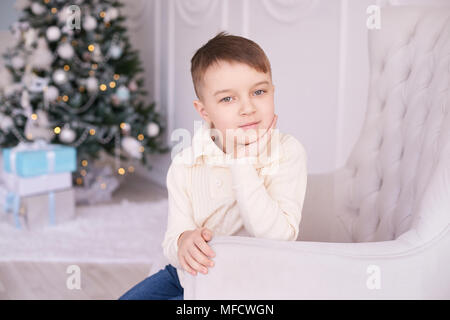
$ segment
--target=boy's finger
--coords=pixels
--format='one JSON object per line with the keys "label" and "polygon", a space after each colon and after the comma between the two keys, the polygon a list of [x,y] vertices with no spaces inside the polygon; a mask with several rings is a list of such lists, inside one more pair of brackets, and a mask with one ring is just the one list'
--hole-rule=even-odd
{"label": "boy's finger", "polygon": [[203,238],[207,241],[211,240],[212,236],[212,232],[208,229],[204,228],[203,230],[202,228],[201,234]]}
{"label": "boy's finger", "polygon": [[184,257],[185,256],[181,256],[179,260],[180,260],[180,263],[185,270],[191,274],[195,276],[196,275],[196,271],[192,268],[190,266],[186,261]]}
{"label": "boy's finger", "polygon": [[199,263],[206,268],[211,267],[214,265],[213,261],[208,258],[206,254],[205,254],[197,247],[192,247],[190,251],[191,256]]}
{"label": "boy's finger", "polygon": [[188,264],[195,270],[203,273],[207,273],[207,268],[203,266],[198,262],[194,259],[190,253],[186,254],[185,258]]}
{"label": "boy's finger", "polygon": [[200,240],[195,241],[196,246],[206,255],[210,257],[215,257],[215,253],[214,252],[211,248],[203,239],[198,239]]}

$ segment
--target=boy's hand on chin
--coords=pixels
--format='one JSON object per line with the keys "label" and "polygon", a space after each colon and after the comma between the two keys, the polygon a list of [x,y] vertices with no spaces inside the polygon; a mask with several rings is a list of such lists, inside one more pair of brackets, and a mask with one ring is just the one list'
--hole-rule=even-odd
{"label": "boy's hand on chin", "polygon": [[250,143],[246,144],[239,144],[235,143],[233,153],[233,159],[238,159],[246,157],[256,157],[264,151],[267,147],[270,142],[271,135],[276,127],[278,116],[275,114],[271,124],[264,134],[260,137],[259,137],[254,141]]}
{"label": "boy's hand on chin", "polygon": [[214,267],[214,262],[207,257],[215,257],[215,253],[207,243],[212,239],[212,231],[204,227],[202,228],[198,228],[194,230],[189,230],[182,233],[178,240],[178,258],[180,263],[185,270],[195,276],[199,272],[206,274],[208,271],[207,267]]}

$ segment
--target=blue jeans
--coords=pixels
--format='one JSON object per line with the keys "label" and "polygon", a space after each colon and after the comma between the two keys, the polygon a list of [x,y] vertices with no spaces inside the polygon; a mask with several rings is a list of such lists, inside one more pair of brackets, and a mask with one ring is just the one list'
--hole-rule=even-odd
{"label": "blue jeans", "polygon": [[179,281],[176,268],[169,264],[165,268],[150,276],[133,287],[118,299],[121,300],[183,300],[183,296],[184,290]]}

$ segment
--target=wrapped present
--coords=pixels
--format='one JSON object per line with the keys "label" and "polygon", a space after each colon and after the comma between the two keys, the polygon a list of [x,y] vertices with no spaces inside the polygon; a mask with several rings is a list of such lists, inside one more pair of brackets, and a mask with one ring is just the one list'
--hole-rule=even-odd
{"label": "wrapped present", "polygon": [[48,174],[72,172],[76,170],[76,149],[72,147],[47,143],[41,140],[31,143],[24,143],[22,142],[14,148],[7,148],[3,149],[3,166],[4,172],[10,173],[22,177],[28,178]]}
{"label": "wrapped present", "polygon": [[21,197],[8,191],[3,207],[8,221],[20,229],[25,229],[32,230],[44,227],[50,225],[56,225],[75,217],[75,197],[73,188],[63,190],[53,191],[43,194]]}
{"label": "wrapped present", "polygon": [[4,171],[3,176],[4,183],[8,190],[20,196],[28,196],[42,193],[46,193],[50,191],[54,191],[66,189],[72,187],[72,175],[70,172],[53,174],[47,174],[39,176],[24,178]]}

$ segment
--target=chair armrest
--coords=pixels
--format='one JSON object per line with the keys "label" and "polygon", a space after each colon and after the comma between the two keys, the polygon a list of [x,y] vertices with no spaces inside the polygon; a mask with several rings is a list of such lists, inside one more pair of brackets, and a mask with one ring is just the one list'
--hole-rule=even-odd
{"label": "chair armrest", "polygon": [[446,269],[450,261],[450,233],[447,228],[446,233],[427,243],[414,244],[415,231],[410,231],[393,241],[358,243],[289,242],[255,238],[231,236],[214,238],[210,243],[216,253],[215,264],[206,275],[199,273],[196,277],[185,272],[184,295],[185,300],[196,299],[402,299],[450,298],[450,274]]}
{"label": "chair armrest", "polygon": [[303,241],[334,242],[352,242],[350,236],[337,216],[336,197],[335,188],[340,184],[338,180],[340,176],[339,172],[344,169],[339,169],[335,171],[321,174],[309,174],[308,177],[304,204],[302,211],[302,217],[300,225],[298,240]]}

